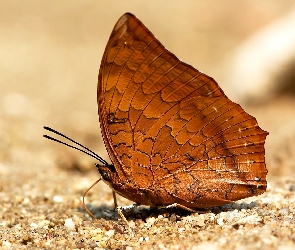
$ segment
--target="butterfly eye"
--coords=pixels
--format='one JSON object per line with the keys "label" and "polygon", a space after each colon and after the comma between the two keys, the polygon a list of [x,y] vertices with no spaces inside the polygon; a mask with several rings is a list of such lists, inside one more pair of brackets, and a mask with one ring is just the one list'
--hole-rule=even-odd
{"label": "butterfly eye", "polygon": [[110,182],[111,178],[110,179],[110,175],[108,171],[103,171],[101,174],[102,177],[105,181]]}
{"label": "butterfly eye", "polygon": [[108,166],[96,164],[96,166],[100,174],[104,181],[110,182],[111,180],[111,170]]}
{"label": "butterfly eye", "polygon": [[99,170],[100,174],[104,181],[110,182],[111,181],[111,177],[110,172],[108,169],[104,168],[100,169]]}

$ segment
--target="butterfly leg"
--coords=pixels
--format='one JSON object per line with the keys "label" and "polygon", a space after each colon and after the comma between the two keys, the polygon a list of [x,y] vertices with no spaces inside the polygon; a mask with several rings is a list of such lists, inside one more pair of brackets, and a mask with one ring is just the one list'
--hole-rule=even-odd
{"label": "butterfly leg", "polygon": [[117,203],[116,192],[114,191],[112,191],[114,204],[114,210],[118,207]]}
{"label": "butterfly leg", "polygon": [[127,220],[122,211],[132,209],[138,206],[137,204],[132,204],[132,205],[121,207],[116,207],[116,209],[121,218],[125,223],[129,228],[129,224]]}
{"label": "butterfly leg", "polygon": [[125,223],[129,228],[129,224],[126,218],[122,212],[122,207],[117,207],[116,209],[121,218]]}
{"label": "butterfly leg", "polygon": [[85,203],[85,198],[88,192],[101,180],[101,178],[95,182],[84,192],[83,199],[83,206],[90,216],[94,219],[96,219],[95,215],[89,210]]}
{"label": "butterfly leg", "polygon": [[187,207],[183,205],[177,203],[173,203],[173,204],[167,206],[164,208],[173,208],[175,207],[183,209],[193,213],[205,213],[209,211],[198,211]]}

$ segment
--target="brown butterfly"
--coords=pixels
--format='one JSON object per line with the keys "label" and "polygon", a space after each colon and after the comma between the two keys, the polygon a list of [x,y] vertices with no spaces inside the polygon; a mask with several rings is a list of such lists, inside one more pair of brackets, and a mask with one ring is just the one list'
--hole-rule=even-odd
{"label": "brown butterfly", "polygon": [[238,105],[228,99],[214,79],[183,62],[165,48],[145,26],[132,14],[126,13],[117,22],[109,38],[101,64],[98,80],[98,111],[103,139],[112,163],[111,165],[93,153],[89,153],[103,164],[97,166],[102,178],[114,191],[140,205],[165,206],[174,204],[188,209],[218,206],[251,196],[262,194],[267,188],[264,143],[268,133],[259,127],[255,118],[248,114]]}

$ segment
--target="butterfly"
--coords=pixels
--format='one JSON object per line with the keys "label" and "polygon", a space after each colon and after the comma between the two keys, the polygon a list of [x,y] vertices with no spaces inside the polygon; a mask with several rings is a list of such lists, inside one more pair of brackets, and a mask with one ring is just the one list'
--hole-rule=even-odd
{"label": "butterfly", "polygon": [[96,156],[100,163],[97,167],[102,179],[117,193],[139,205],[162,206],[176,205],[188,209],[203,208],[219,206],[252,196],[262,194],[267,188],[264,142],[268,133],[259,127],[255,118],[244,111],[241,106],[229,100],[214,79],[180,60],[163,46],[141,21],[130,13],[126,13],[118,20],[111,34],[102,59],[99,73],[97,94],[98,112],[103,140],[110,158],[111,164]]}

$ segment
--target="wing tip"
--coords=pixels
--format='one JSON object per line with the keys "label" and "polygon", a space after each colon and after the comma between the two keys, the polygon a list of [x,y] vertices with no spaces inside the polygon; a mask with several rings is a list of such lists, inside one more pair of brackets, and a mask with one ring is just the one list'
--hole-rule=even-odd
{"label": "wing tip", "polygon": [[121,16],[115,25],[114,28],[115,31],[119,30],[129,19],[134,19],[138,20],[135,15],[129,12],[127,12]]}

